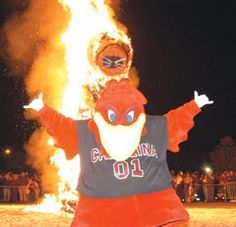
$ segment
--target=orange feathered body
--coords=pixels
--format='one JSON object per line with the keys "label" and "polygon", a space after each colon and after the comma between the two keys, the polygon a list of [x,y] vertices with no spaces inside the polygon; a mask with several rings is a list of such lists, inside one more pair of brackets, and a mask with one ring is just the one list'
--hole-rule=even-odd
{"label": "orange feathered body", "polygon": [[72,225],[72,227],[83,227],[87,226],[92,227],[108,227],[112,226],[121,227],[155,227],[159,226],[172,227],[176,227],[189,221],[189,217],[177,195],[173,189],[168,189],[163,191],[138,195],[129,196],[118,198],[100,198],[98,199],[89,197],[82,195],[80,197],[79,202]]}
{"label": "orange feathered body", "polygon": [[[95,197],[86,195],[81,193],[72,226],[123,226],[121,227],[130,226],[138,227],[153,226],[177,226],[188,221],[189,217],[180,200],[173,189],[170,187],[162,190],[145,193],[141,193],[115,197]],[[133,88],[126,93],[125,83],[114,85],[122,88],[125,92],[111,94],[114,89],[113,85],[108,93],[103,94],[97,104],[96,111],[100,112],[107,123],[117,125],[117,124],[130,125],[137,120],[140,114],[144,112],[143,106],[146,102],[145,97],[139,92]],[[46,106],[39,113],[45,123],[47,130],[54,138],[57,146],[63,148],[65,151],[67,158],[71,158],[78,153],[78,147],[85,141],[80,141],[80,135],[78,135],[77,126],[78,122],[71,119],[67,118]],[[194,125],[193,117],[201,111],[193,100],[187,103],[187,104],[169,112],[165,116],[167,124],[168,144],[167,149],[176,153],[179,149],[179,144],[187,139],[188,132]],[[100,139],[99,130],[92,118],[88,127],[94,135],[98,144],[102,147]],[[106,113],[107,108],[112,108],[117,115],[113,116],[110,120]],[[128,112],[133,111],[132,120],[122,113],[128,108]],[[145,127],[142,133],[142,137],[145,133]],[[93,174],[104,174],[96,172]]]}

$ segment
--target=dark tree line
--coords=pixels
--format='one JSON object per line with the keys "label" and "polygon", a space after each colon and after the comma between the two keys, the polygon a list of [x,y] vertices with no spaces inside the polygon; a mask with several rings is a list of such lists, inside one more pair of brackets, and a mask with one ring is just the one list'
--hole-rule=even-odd
{"label": "dark tree line", "polygon": [[222,138],[221,137],[219,145],[216,146],[213,152],[210,153],[210,161],[213,168],[216,172],[220,172],[229,170],[233,170],[236,171],[236,144],[233,138],[229,136],[227,136]]}

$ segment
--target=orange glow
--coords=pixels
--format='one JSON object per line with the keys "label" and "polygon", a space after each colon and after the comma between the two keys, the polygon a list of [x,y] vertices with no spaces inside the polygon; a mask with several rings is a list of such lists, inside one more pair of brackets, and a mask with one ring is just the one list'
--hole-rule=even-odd
{"label": "orange glow", "polygon": [[10,155],[11,154],[11,150],[10,149],[6,149],[5,151],[4,149],[4,152],[6,155]]}
{"label": "orange glow", "polygon": [[[55,106],[62,105],[57,109],[65,115],[74,119],[91,118],[93,111],[93,105],[87,100],[91,100],[91,94],[85,92],[84,87],[91,87],[98,90],[110,78],[103,73],[96,65],[91,64],[91,55],[95,55],[100,45],[101,38],[105,35],[116,41],[121,41],[130,46],[130,40],[124,31],[122,31],[112,18],[112,11],[104,2],[104,0],[57,0],[63,6],[65,11],[71,16],[66,31],[62,34],[60,39],[55,39],[56,44],[52,46],[63,46],[65,51],[64,65],[67,69],[60,70],[62,66],[58,66],[59,75],[66,72],[66,84],[63,84],[64,88],[63,94],[61,95],[62,90],[61,86],[53,86],[52,90],[44,88],[46,95],[45,99],[47,103],[51,103]],[[57,191],[57,195],[45,195],[43,202],[39,205],[31,209],[35,211],[59,213],[63,205],[63,200],[76,200],[78,197],[75,190],[78,180],[80,170],[79,165],[80,160],[78,154],[72,161],[67,161],[63,150],[57,149],[49,161],[58,167],[58,174],[60,178]],[[52,146],[54,143],[53,139],[49,139],[46,146]],[[128,70],[121,75],[116,79],[123,77],[128,77]],[[44,64],[39,67],[46,67],[52,70],[48,64]],[[51,77],[47,80],[56,80],[55,77]],[[52,67],[54,71],[58,69],[53,65]],[[35,80],[31,78],[28,82],[29,83]],[[131,61],[128,66],[130,67]],[[58,83],[55,81],[55,85]]]}
{"label": "orange glow", "polygon": [[[126,34],[117,27],[110,14],[109,8],[104,4],[104,0],[83,1],[65,0],[58,0],[71,14],[71,19],[67,30],[61,38],[66,50],[66,57],[65,59],[67,67],[69,81],[64,93],[62,111],[64,114],[72,116],[74,118],[78,118],[78,109],[91,109],[84,100],[82,87],[87,84],[96,86],[99,80],[106,82],[108,79],[101,71],[92,67],[88,54],[89,46],[93,44],[93,51],[95,51],[99,48],[101,37],[105,34],[115,40],[120,40],[126,43],[130,43],[130,40]],[[87,117],[91,116],[90,112]],[[127,74],[123,76],[128,76]]]}

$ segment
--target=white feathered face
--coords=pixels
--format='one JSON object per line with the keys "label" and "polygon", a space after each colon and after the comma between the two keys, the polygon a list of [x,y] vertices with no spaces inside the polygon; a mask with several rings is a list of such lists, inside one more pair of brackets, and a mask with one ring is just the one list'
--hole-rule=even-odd
{"label": "white feathered face", "polygon": [[144,96],[136,89],[127,84],[127,80],[123,81],[118,82],[109,82],[108,90],[104,90],[105,94],[103,93],[100,99],[96,104],[95,113],[92,120],[90,122],[90,128],[92,132],[96,135],[97,142],[101,144],[102,148],[109,156],[118,161],[123,161],[130,157],[136,150],[140,142],[141,138],[145,131],[144,124],[145,126],[146,116],[144,110],[143,104],[146,100]]}
{"label": "white feathered face", "polygon": [[138,146],[140,142],[141,137],[146,118],[144,113],[140,114],[135,122],[131,123],[133,117],[133,111],[127,114],[126,118],[127,124],[111,124],[114,122],[116,117],[114,112],[108,109],[107,113],[111,122],[109,124],[98,111],[94,116],[94,120],[98,128],[100,139],[102,145],[105,150],[109,155],[111,157],[117,161],[123,161],[130,157],[134,153]]}

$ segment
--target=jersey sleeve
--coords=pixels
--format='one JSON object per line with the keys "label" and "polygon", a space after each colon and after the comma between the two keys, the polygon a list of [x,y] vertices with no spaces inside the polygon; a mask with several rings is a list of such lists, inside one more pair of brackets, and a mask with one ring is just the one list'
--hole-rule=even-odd
{"label": "jersey sleeve", "polygon": [[179,150],[179,144],[182,142],[186,141],[188,137],[188,133],[190,130],[194,125],[194,118],[201,110],[197,105],[193,99],[192,101],[191,101],[176,109],[170,111],[166,114],[165,115],[167,119],[168,142],[168,150],[169,150],[173,152],[178,152]]}
{"label": "jersey sleeve", "polygon": [[53,137],[55,145],[56,146],[63,149],[65,152],[67,160],[72,158],[77,154],[78,144],[78,139],[76,125],[77,127],[76,121],[70,118],[68,118],[49,107],[47,105],[38,112],[40,117],[43,121],[46,128],[46,131]]}

